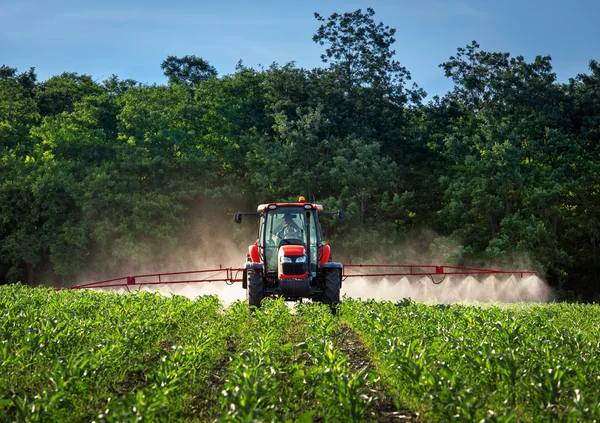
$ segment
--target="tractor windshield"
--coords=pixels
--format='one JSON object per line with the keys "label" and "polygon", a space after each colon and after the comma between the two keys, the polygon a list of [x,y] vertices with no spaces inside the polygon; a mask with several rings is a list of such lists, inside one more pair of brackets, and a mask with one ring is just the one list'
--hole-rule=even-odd
{"label": "tractor windshield", "polygon": [[[317,224],[313,214],[313,210],[306,210],[300,207],[282,207],[275,210],[267,212],[264,217],[261,227],[262,235],[264,235],[264,248],[266,272],[273,272],[277,270],[277,253],[280,246],[292,244],[302,245],[309,251],[311,264],[316,264],[317,252]],[[310,247],[307,246],[310,241]]]}

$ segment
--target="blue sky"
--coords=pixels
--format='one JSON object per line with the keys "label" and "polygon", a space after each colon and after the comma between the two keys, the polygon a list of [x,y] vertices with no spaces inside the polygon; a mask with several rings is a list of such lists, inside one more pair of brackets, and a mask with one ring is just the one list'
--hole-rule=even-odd
{"label": "blue sky", "polygon": [[236,63],[241,59],[247,67],[295,61],[298,67],[311,68],[319,66],[322,48],[311,40],[319,25],[312,15],[315,11],[325,16],[370,7],[375,9],[377,20],[397,29],[395,48],[397,58],[412,74],[414,81],[431,95],[442,95],[453,87],[438,65],[473,40],[477,40],[483,50],[507,52],[533,60],[536,55],[550,55],[559,80],[564,82],[580,73],[587,73],[590,59],[600,60],[600,0],[431,0],[313,1],[259,0],[242,2],[233,0],[207,1],[106,0],[102,1],[70,0],[0,0],[0,63],[25,71],[33,65],[41,81],[66,71],[88,74],[100,82],[113,74],[145,83],[167,83],[159,64],[169,55],[181,56],[194,54],[208,60],[222,75],[234,72]]}

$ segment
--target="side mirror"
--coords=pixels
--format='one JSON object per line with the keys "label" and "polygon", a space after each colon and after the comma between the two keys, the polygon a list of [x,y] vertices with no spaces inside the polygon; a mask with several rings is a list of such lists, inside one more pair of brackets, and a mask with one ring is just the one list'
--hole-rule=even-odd
{"label": "side mirror", "polygon": [[338,210],[338,222],[345,222],[346,218],[346,215],[344,211],[342,210]]}
{"label": "side mirror", "polygon": [[235,223],[240,224],[241,224],[243,215],[242,213],[236,212],[234,218]]}

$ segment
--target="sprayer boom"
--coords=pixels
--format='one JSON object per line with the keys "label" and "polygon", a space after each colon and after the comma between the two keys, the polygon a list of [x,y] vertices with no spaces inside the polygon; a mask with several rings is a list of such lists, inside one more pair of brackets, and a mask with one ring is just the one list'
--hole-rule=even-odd
{"label": "sprayer boom", "polygon": [[[430,277],[433,283],[437,284],[442,282],[447,275],[456,276],[514,275],[518,275],[521,277],[535,275],[536,271],[522,270],[501,270],[439,265],[375,264],[355,264],[351,262],[342,266],[342,281],[351,278],[383,278],[406,277]],[[93,288],[97,289],[118,288],[125,288],[129,289],[149,285],[161,285],[195,283],[223,282],[229,285],[239,282],[243,282],[242,276],[244,268],[219,267],[218,269],[211,269],[180,272],[146,274],[129,276],[82,284],[71,287],[73,289]]]}

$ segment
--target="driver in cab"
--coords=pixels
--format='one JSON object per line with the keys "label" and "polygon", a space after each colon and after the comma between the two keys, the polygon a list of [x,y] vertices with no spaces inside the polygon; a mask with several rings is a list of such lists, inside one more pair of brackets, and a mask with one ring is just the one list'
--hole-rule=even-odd
{"label": "driver in cab", "polygon": [[283,217],[284,221],[282,228],[276,234],[277,238],[282,239],[296,238],[300,238],[301,231],[299,226],[295,223],[291,213],[285,213]]}

